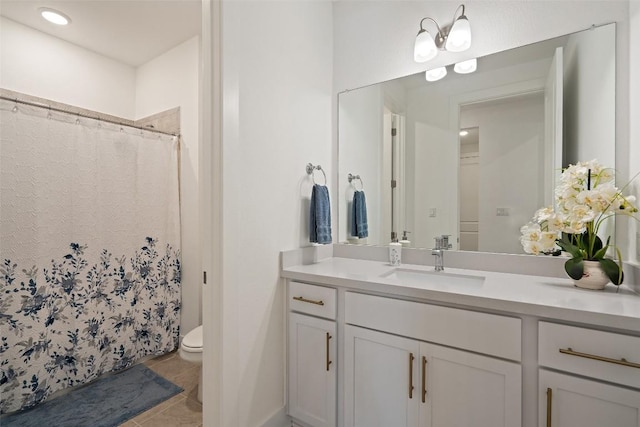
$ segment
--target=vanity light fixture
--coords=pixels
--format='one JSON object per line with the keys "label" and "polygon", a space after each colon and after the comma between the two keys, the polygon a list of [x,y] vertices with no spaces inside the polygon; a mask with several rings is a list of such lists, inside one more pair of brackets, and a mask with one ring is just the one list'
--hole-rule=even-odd
{"label": "vanity light fixture", "polygon": [[477,68],[477,60],[478,59],[474,58],[472,59],[456,63],[454,66],[454,71],[457,73],[462,74],[466,74],[473,73]]}
{"label": "vanity light fixture", "polygon": [[[423,18],[420,22],[420,29],[416,37],[414,48],[414,60],[417,62],[425,62],[435,57],[439,50],[446,50],[452,52],[459,52],[467,50],[471,44],[471,34],[469,22],[465,14],[465,6],[461,3],[454,13],[453,23],[448,27],[441,28],[433,18],[427,17]],[[429,20],[433,22],[438,30],[435,39],[428,31],[423,28],[423,24],[425,20]],[[462,9],[460,16],[456,18],[457,12]]]}
{"label": "vanity light fixture", "polygon": [[54,24],[62,26],[67,25],[71,22],[71,19],[66,15],[54,9],[48,8],[42,7],[44,8],[39,8],[39,12],[44,19]]}
{"label": "vanity light fixture", "polygon": [[447,75],[447,72],[446,67],[441,67],[430,70],[426,70],[425,76],[426,80],[430,82],[434,82],[439,80],[443,78]]}

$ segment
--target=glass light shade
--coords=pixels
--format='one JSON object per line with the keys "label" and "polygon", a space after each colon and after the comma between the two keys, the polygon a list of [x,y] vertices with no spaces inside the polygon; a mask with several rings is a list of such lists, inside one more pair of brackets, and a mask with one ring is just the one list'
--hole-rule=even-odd
{"label": "glass light shade", "polygon": [[445,50],[453,52],[460,52],[468,49],[471,45],[471,32],[469,22],[465,16],[460,16],[453,24],[449,32],[445,45]]}
{"label": "glass light shade", "polygon": [[477,60],[478,59],[475,58],[468,60],[457,63],[454,66],[454,71],[457,73],[462,74],[466,74],[473,73],[477,68]]}
{"label": "glass light shade", "polygon": [[39,10],[42,17],[49,22],[58,25],[64,26],[70,23],[70,18],[62,13],[48,8],[40,8]]}
{"label": "glass light shade", "polygon": [[432,82],[439,80],[443,78],[447,75],[447,72],[446,67],[441,67],[434,69],[430,70],[426,70],[425,77],[427,81]]}
{"label": "glass light shade", "polygon": [[428,61],[436,56],[438,52],[436,45],[433,38],[427,30],[421,30],[418,34],[415,41],[414,52],[414,60],[419,63]]}

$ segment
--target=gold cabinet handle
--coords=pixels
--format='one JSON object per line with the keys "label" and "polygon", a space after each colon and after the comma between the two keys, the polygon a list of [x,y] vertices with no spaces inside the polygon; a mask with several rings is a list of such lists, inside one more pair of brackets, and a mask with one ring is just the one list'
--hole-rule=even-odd
{"label": "gold cabinet handle", "polygon": [[552,390],[551,388],[547,388],[547,393],[546,391],[547,397],[547,411],[546,426],[548,427],[552,427],[552,422],[551,418],[552,412]]}
{"label": "gold cabinet handle", "polygon": [[303,302],[317,305],[324,306],[324,302],[321,300],[312,300],[304,298],[305,297],[294,296],[293,299],[299,301]]}
{"label": "gold cabinet handle", "polygon": [[412,399],[413,391],[414,387],[413,386],[413,362],[415,358],[412,352],[409,355],[409,398]]}
{"label": "gold cabinet handle", "polygon": [[330,369],[330,366],[332,362],[330,359],[329,346],[329,341],[332,337],[328,331],[326,334],[326,369],[327,373]]}
{"label": "gold cabinet handle", "polygon": [[426,377],[427,359],[423,355],[422,360],[422,403],[426,402],[427,389],[426,388]]}
{"label": "gold cabinet handle", "polygon": [[586,358],[599,361],[621,365],[629,367],[640,368],[640,363],[628,362],[625,358],[617,359],[609,358],[601,356],[578,352],[574,351],[570,348],[565,349],[559,349],[559,352],[565,354]]}

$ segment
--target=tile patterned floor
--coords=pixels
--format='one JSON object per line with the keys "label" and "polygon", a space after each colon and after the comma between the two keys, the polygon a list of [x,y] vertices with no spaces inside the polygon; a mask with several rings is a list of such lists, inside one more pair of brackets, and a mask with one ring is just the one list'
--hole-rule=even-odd
{"label": "tile patterned floor", "polygon": [[202,405],[197,400],[197,386],[200,373],[200,368],[196,365],[186,362],[180,358],[176,351],[144,362],[146,366],[165,378],[184,389],[184,391],[124,423],[119,427],[199,427],[203,425],[202,416]]}

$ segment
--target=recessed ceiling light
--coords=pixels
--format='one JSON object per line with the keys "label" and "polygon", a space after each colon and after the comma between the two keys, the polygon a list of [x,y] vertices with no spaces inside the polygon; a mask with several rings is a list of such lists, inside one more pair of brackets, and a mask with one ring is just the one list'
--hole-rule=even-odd
{"label": "recessed ceiling light", "polygon": [[463,137],[468,135],[470,133],[466,130],[461,130],[459,133],[459,135]]}
{"label": "recessed ceiling light", "polygon": [[64,25],[68,25],[72,20],[66,15],[60,12],[53,9],[47,8],[40,8],[39,11],[42,17],[48,21],[54,24],[63,26]]}

